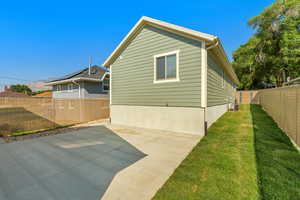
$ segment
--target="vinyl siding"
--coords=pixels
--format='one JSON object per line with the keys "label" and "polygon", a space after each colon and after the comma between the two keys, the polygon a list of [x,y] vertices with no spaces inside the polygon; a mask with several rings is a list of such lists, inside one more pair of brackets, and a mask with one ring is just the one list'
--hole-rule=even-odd
{"label": "vinyl siding", "polygon": [[104,92],[102,89],[102,82],[84,82],[82,90],[83,94],[83,98],[107,98],[109,97],[108,92]]}
{"label": "vinyl siding", "polygon": [[[103,92],[101,83],[97,82],[80,82],[81,92],[81,98],[107,98],[109,97],[108,92]],[[57,85],[54,85],[53,88],[53,98],[65,98],[74,99],[79,98],[79,86],[74,84],[73,87],[74,87],[72,91],[68,91],[68,84],[61,84],[62,91],[57,91]]]}
{"label": "vinyl siding", "polygon": [[[149,25],[145,25],[121,53],[118,59],[112,65],[112,105],[130,105],[153,106],[171,106],[194,107],[200,107],[201,103],[201,43],[160,29]],[[179,82],[157,83],[153,83],[154,79],[154,55],[171,52],[179,49]]]}
{"label": "vinyl siding", "polygon": [[68,91],[68,87],[67,85],[69,84],[60,84],[61,86],[62,91],[57,91],[57,87],[59,86],[55,85],[53,87],[53,98],[69,98],[73,99],[75,98],[79,98],[79,86],[74,84],[73,86],[73,90],[71,91],[72,92]]}
{"label": "vinyl siding", "polygon": [[208,54],[208,67],[207,74],[208,72],[207,80],[208,78],[207,89],[207,93],[208,97],[207,98],[207,102],[208,106],[212,106],[221,105],[229,103],[234,103],[235,91],[232,82],[229,78],[225,72],[224,71],[224,76],[225,80],[224,83],[224,87],[222,87],[222,79],[223,81],[222,74],[222,69],[214,60],[212,56]]}

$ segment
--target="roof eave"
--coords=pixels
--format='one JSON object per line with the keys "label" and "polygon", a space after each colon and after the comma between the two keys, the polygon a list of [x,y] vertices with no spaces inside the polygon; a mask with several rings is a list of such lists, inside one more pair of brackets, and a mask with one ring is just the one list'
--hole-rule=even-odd
{"label": "roof eave", "polygon": [[219,57],[221,61],[222,62],[224,67],[227,72],[231,77],[231,78],[234,82],[237,85],[241,84],[240,83],[238,78],[230,62],[219,38],[217,37],[216,36],[216,41],[218,44],[216,48],[213,48],[211,49],[217,51],[220,55]]}
{"label": "roof eave", "polygon": [[97,82],[101,82],[101,80],[99,79],[89,78],[82,77],[78,78],[75,78],[63,80],[51,82],[44,84],[47,86],[51,86],[59,84],[68,83],[76,81],[84,81]]}
{"label": "roof eave", "polygon": [[213,45],[217,43],[216,48],[212,48],[212,50],[215,50],[219,52],[221,61],[223,64],[225,69],[230,76],[237,85],[239,84],[239,81],[229,61],[221,42],[218,37],[211,35],[203,33],[186,28],[165,22],[147,17],[146,18],[145,16],[140,19],[125,37],[111,54],[105,61],[102,66],[109,67],[116,60],[120,53],[127,44],[135,35],[140,28],[146,24],[150,24],[151,25],[162,29],[177,34],[196,40],[200,41],[200,42],[205,40],[206,44],[210,44]]}
{"label": "roof eave", "polygon": [[115,60],[124,47],[126,46],[127,42],[131,40],[135,35],[140,28],[146,24],[149,24],[174,33],[185,36],[185,37],[189,37],[195,40],[204,41],[208,42],[209,43],[213,42],[215,40],[215,36],[214,36],[196,31],[190,29],[175,25],[165,22],[147,17],[145,17],[145,16],[140,19],[125,37],[119,44],[111,54],[105,61],[102,66],[109,67],[110,67],[111,63]]}

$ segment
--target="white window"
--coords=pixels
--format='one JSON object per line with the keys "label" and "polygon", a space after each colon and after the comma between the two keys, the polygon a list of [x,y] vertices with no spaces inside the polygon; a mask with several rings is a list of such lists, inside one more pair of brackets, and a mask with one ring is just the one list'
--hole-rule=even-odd
{"label": "white window", "polygon": [[154,56],[154,83],[167,82],[179,81],[179,51],[174,51],[168,53],[157,55]]}
{"label": "white window", "polygon": [[105,92],[109,91],[110,87],[109,89],[110,85],[110,76],[108,75],[106,75],[102,82],[102,90]]}
{"label": "white window", "polygon": [[74,84],[70,83],[68,85],[68,92],[72,92],[73,90],[73,85]]}
{"label": "white window", "polygon": [[61,85],[57,85],[57,92],[61,92],[62,90]]}

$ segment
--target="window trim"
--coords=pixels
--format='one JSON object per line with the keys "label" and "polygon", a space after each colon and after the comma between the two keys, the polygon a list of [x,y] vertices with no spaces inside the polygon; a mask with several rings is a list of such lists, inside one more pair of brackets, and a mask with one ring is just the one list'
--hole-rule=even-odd
{"label": "window trim", "polygon": [[61,93],[62,91],[62,86],[63,85],[59,84],[57,86],[57,92]]}
{"label": "window trim", "polygon": [[[180,52],[179,50],[175,50],[175,51],[168,52],[166,53],[158,54],[153,56],[154,64],[154,78],[153,83],[161,83],[176,82],[180,81],[179,74],[179,52]],[[157,80],[157,76],[156,72],[157,66],[157,61],[156,63],[157,58],[162,57],[166,57],[170,55],[174,55],[175,54],[176,56],[176,78],[166,79],[161,80]],[[168,59],[165,59],[165,63],[166,61]],[[166,65],[165,67],[167,67]]]}
{"label": "window trim", "polygon": [[107,85],[109,88],[108,90],[105,90],[104,87],[104,80],[106,77],[108,75],[110,76],[109,72],[108,74],[107,73],[105,76],[102,81],[102,85],[101,83],[102,87],[102,91],[105,92],[109,92],[110,88],[110,81],[110,77],[107,79],[109,79],[109,83]]}
{"label": "window trim", "polygon": [[[67,88],[68,93],[69,92],[73,92],[74,87],[73,83],[68,83]],[[70,88],[71,85],[71,90]]]}

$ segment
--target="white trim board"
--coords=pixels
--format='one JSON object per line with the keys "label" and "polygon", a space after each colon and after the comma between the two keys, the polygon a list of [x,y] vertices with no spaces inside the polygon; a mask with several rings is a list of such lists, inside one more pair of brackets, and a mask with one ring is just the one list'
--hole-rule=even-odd
{"label": "white trim board", "polygon": [[201,105],[203,108],[207,107],[207,55],[206,44],[203,40],[201,50]]}
{"label": "white trim board", "polygon": [[45,84],[47,86],[55,85],[59,84],[68,83],[76,81],[86,81],[97,82],[101,82],[101,80],[100,79],[90,78],[82,77],[78,77],[80,78],[75,78],[63,80],[50,82]]}
{"label": "white trim board", "polygon": [[110,105],[112,105],[112,65],[110,65],[110,81],[109,85],[110,83],[110,88],[108,89],[110,89],[109,93],[110,101]]}
{"label": "white trim board", "polygon": [[[179,50],[174,50],[176,51],[173,51],[156,55],[153,56],[154,60],[154,78],[153,83],[161,83],[176,82],[180,81],[179,74]],[[157,61],[156,63],[157,58],[161,57],[165,57],[170,55],[174,55],[175,53],[176,57],[176,76],[175,80],[174,78],[167,79],[167,78],[161,80],[157,80],[157,75],[156,71],[157,67]],[[167,63],[166,65],[167,59],[165,59],[165,68],[167,69]],[[167,71],[166,69],[165,72],[167,75]]]}
{"label": "white trim board", "polygon": [[219,38],[215,36],[200,32],[190,29],[172,24],[144,16],[140,18],[140,19],[125,37],[105,61],[103,64],[103,66],[109,67],[118,57],[123,48],[125,48],[127,44],[145,24],[148,24],[170,32],[202,42],[205,41],[207,45],[206,45],[209,49],[209,46],[214,46],[217,48],[213,48],[209,51],[214,51],[218,55],[218,59],[220,59],[223,68],[228,72],[229,76],[233,79],[236,84],[239,84],[239,81],[229,61]]}

